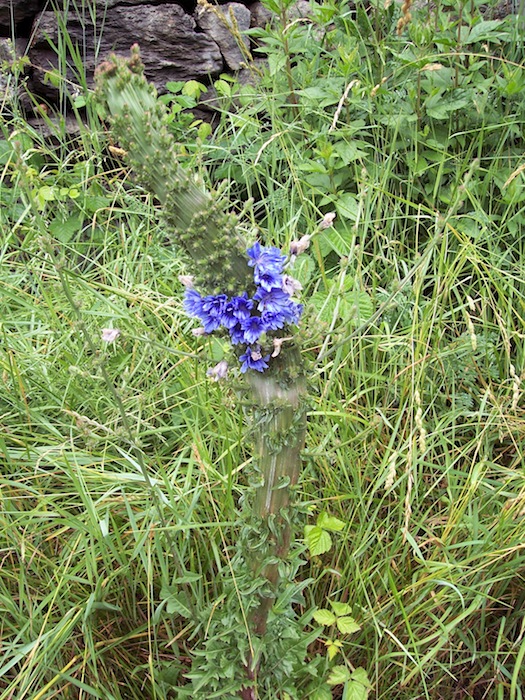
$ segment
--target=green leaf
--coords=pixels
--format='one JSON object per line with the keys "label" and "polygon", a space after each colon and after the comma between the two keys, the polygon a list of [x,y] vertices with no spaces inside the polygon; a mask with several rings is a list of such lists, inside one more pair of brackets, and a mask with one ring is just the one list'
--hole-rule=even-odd
{"label": "green leaf", "polygon": [[336,310],[337,300],[336,295],[329,290],[328,292],[322,291],[315,292],[310,298],[309,302],[310,302],[317,312],[317,317],[319,321],[330,324],[332,321]]}
{"label": "green leaf", "polygon": [[349,604],[336,601],[330,601],[330,604],[336,616],[340,616],[351,615],[352,611],[352,607]]}
{"label": "green leaf", "polygon": [[44,72],[44,84],[50,83],[53,87],[58,88],[63,80],[61,73],[56,69],[48,71]]}
{"label": "green leaf", "polygon": [[332,700],[332,694],[329,688],[325,685],[324,685],[317,688],[312,692],[308,695],[309,700]]}
{"label": "green leaf", "polygon": [[424,104],[427,114],[431,117],[437,120],[441,120],[448,119],[452,113],[462,110],[470,104],[471,100],[464,90],[458,90],[450,95],[445,95],[441,90],[428,98]]}
{"label": "green leaf", "polygon": [[346,225],[342,222],[323,231],[319,239],[321,250],[324,256],[332,250],[341,257],[347,256],[350,252],[352,247],[352,243],[355,236]]}
{"label": "green leaf", "polygon": [[173,590],[170,586],[163,586],[160,593],[161,599],[165,601],[168,614],[177,614],[185,618],[191,618],[191,612],[188,606],[185,594],[179,591],[175,592]]}
{"label": "green leaf", "polygon": [[338,685],[343,684],[350,680],[351,675],[349,671],[346,666],[337,665],[333,667],[328,677],[327,682],[330,685]]}
{"label": "green leaf", "polygon": [[332,541],[328,532],[317,526],[307,526],[305,528],[305,539],[311,555],[316,556],[320,555],[329,551],[332,545]]}
{"label": "green leaf", "polygon": [[466,27],[462,28],[466,30],[466,36],[461,38],[462,43],[466,45],[481,41],[493,41],[499,44],[499,40],[506,40],[509,36],[509,32],[502,29],[502,24],[501,20],[487,20],[485,21],[481,21],[472,27],[468,28]]}
{"label": "green leaf", "polygon": [[219,79],[213,83],[217,93],[218,94],[226,97],[230,97],[232,93],[232,87],[227,81]]}
{"label": "green leaf", "polygon": [[306,254],[301,254],[295,262],[292,272],[290,274],[301,283],[304,288],[309,281],[315,268],[315,263],[312,257]]}
{"label": "green leaf", "polygon": [[359,207],[359,203],[354,195],[350,193],[345,193],[334,203],[338,214],[342,217],[355,222],[357,219]]}
{"label": "green leaf", "polygon": [[296,93],[297,94],[313,100],[318,101],[328,96],[329,94],[325,89],[319,86],[312,86],[301,90],[297,90]]}
{"label": "green leaf", "polygon": [[338,617],[336,623],[337,627],[342,634],[351,634],[356,632],[361,629],[360,625],[351,617]]}
{"label": "green leaf", "polygon": [[61,242],[67,244],[80,229],[81,227],[81,221],[79,216],[73,215],[66,218],[57,218],[52,221],[49,226],[50,233]]}
{"label": "green leaf", "polygon": [[354,670],[345,686],[343,693],[342,700],[366,700],[368,696],[369,691],[372,687],[368,678],[366,670],[360,667]]}
{"label": "green leaf", "polygon": [[166,87],[169,91],[173,93],[180,93],[185,84],[183,81],[170,81],[166,83]]}
{"label": "green leaf", "polygon": [[325,165],[315,160],[308,159],[301,163],[296,166],[297,170],[304,172],[309,172],[326,173],[327,171]]}
{"label": "green leaf", "polygon": [[349,313],[350,318],[349,319],[354,326],[359,326],[369,320],[372,316],[374,312],[374,306],[372,301],[367,292],[359,290],[355,290],[345,295],[345,300]]}
{"label": "green leaf", "polygon": [[203,122],[199,125],[197,133],[199,139],[204,140],[210,136],[212,132],[212,128],[211,125],[207,122]]}
{"label": "green leaf", "polygon": [[188,80],[182,88],[182,94],[188,96],[192,97],[198,100],[201,94],[207,92],[207,87],[201,83],[195,80]]}
{"label": "green leaf", "polygon": [[314,612],[313,617],[318,624],[325,626],[330,626],[336,622],[336,616],[330,611],[326,609],[320,609]]}
{"label": "green leaf", "polygon": [[285,54],[271,53],[268,57],[268,64],[269,72],[270,76],[274,76],[278,73],[285,67],[287,58]]}
{"label": "green leaf", "polygon": [[[345,141],[338,141],[334,146],[334,150],[339,160],[345,165],[347,165],[366,155],[365,151],[359,149],[356,143],[354,142],[349,143]],[[364,145],[363,142],[358,142]]]}
{"label": "green leaf", "polygon": [[56,192],[54,187],[45,185],[39,188],[38,193],[39,200],[46,201],[44,202],[50,201],[54,201],[56,198]]}
{"label": "green leaf", "polygon": [[345,528],[346,524],[345,522],[333,516],[331,516],[326,512],[322,512],[317,519],[317,525],[322,528],[328,530],[335,532],[339,532]]}
{"label": "green leaf", "polygon": [[334,659],[341,651],[343,645],[340,640],[331,640],[327,645],[327,654],[330,661]]}

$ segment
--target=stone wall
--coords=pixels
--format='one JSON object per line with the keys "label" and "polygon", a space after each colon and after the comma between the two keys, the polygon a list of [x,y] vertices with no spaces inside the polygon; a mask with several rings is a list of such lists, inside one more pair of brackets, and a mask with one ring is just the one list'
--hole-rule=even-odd
{"label": "stone wall", "polygon": [[216,3],[167,0],[163,2],[142,0],[63,0],[55,2],[56,11],[49,10],[50,3],[43,0],[0,0],[0,58],[6,55],[8,37],[16,37],[16,54],[29,56],[27,72],[30,92],[52,103],[58,98],[58,92],[49,79],[49,72],[59,68],[57,51],[52,48],[70,40],[67,76],[73,93],[80,74],[75,66],[80,62],[91,86],[95,67],[111,51],[127,54],[132,43],[139,43],[148,79],[162,92],[167,82],[194,79],[207,83],[222,73],[242,71],[251,44],[241,33],[252,26],[262,26],[271,19],[271,15],[258,0]]}
{"label": "stone wall", "polygon": [[[87,76],[88,84],[92,85],[95,66],[111,51],[127,54],[132,43],[139,43],[148,79],[162,92],[167,82],[194,79],[208,83],[224,72],[242,72],[251,43],[241,33],[250,27],[267,25],[272,16],[259,0],[241,0],[237,2],[197,0],[5,0],[0,0],[0,61],[6,60],[12,47],[9,38],[15,37],[16,53],[30,58],[26,73],[30,92],[51,104],[57,101],[59,92],[49,78],[49,72],[58,68],[63,75],[64,70],[53,47],[70,40],[67,74],[69,93],[74,93],[81,72]],[[500,0],[496,8],[492,7],[490,17],[500,17],[516,10],[519,0]],[[295,17],[309,15],[309,0],[297,0],[292,11]],[[418,0],[428,7],[428,0]],[[0,91],[4,80],[0,74]]]}

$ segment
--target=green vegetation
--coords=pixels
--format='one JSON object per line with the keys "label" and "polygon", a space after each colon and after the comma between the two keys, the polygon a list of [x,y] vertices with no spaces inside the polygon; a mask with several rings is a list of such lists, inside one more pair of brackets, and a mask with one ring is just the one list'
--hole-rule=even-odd
{"label": "green vegetation", "polygon": [[[493,20],[480,14],[478,3],[416,11],[398,35],[399,5],[364,8],[324,0],[307,20],[294,19],[286,1],[265,0],[282,18],[273,28],[250,30],[269,66],[263,73],[251,63],[252,85],[224,76],[215,85],[222,119],[213,134],[177,108],[203,91],[199,85],[171,86],[169,127],[180,144],[180,164],[235,203],[246,235],[262,229],[266,244],[285,248],[303,235],[315,233],[310,248],[295,263],[306,306],[300,332],[309,385],[308,425],[302,477],[295,495],[301,506],[291,577],[297,583],[269,614],[284,617],[291,606],[310,639],[301,671],[278,658],[273,689],[261,684],[260,699],[431,700],[459,698],[523,700],[525,692],[525,474],[523,470],[525,356],[524,189],[525,63],[522,17]],[[220,340],[197,341],[182,306],[184,261],[152,198],[133,182],[80,71],[76,86],[53,73],[62,95],[87,122],[76,141],[68,141],[59,120],[52,144],[28,126],[16,106],[2,117],[0,208],[0,464],[0,699],[96,698],[119,700],[176,698],[219,612],[227,609],[241,505],[254,466],[235,375],[231,383],[211,382],[205,372],[227,352]],[[231,627],[250,645],[241,607],[231,613]],[[102,341],[103,328],[121,331],[113,342]],[[330,211],[338,214],[330,227],[318,226]],[[226,664],[217,682],[232,672]],[[68,50],[66,36],[56,50]]]}

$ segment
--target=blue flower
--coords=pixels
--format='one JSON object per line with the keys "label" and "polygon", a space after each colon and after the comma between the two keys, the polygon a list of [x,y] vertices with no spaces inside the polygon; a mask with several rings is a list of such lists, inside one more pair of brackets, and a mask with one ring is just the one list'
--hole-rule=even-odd
{"label": "blue flower", "polygon": [[279,271],[276,271],[271,268],[265,269],[256,267],[254,271],[254,280],[257,285],[267,291],[269,291],[274,288],[282,288],[283,278]]}
{"label": "blue flower", "polygon": [[244,334],[244,342],[250,345],[255,343],[258,340],[265,329],[261,317],[255,316],[251,316],[251,317],[242,322],[241,326],[243,330]]}
{"label": "blue flower", "polygon": [[247,348],[246,352],[238,358],[242,363],[240,372],[245,373],[249,368],[257,371],[262,372],[268,367],[268,363],[270,359],[270,355],[262,356],[260,346],[257,345],[253,348]]}
{"label": "blue flower", "polygon": [[237,325],[230,329],[230,336],[231,342],[235,345],[241,343],[245,343],[244,330],[239,322]]}
{"label": "blue flower", "polygon": [[190,315],[195,316],[200,318],[202,313],[202,304],[203,300],[200,294],[196,290],[192,289],[186,289],[184,296],[183,305],[185,309]]}
{"label": "blue flower", "polygon": [[286,319],[286,322],[294,324],[298,324],[304,308],[302,304],[296,302],[292,302],[289,306],[283,313]]}
{"label": "blue flower", "polygon": [[281,312],[264,311],[261,316],[263,327],[265,331],[273,331],[277,330],[282,329],[287,320],[286,315]]}
{"label": "blue flower", "polygon": [[277,313],[284,311],[293,303],[288,295],[280,288],[274,288],[270,290],[259,288],[255,294],[254,299],[259,302],[258,309],[263,312],[266,311]]}
{"label": "blue flower", "polygon": [[210,333],[218,329],[221,325],[224,312],[228,299],[227,295],[222,294],[214,296],[207,296],[202,299],[202,311],[199,315],[206,333]]}
{"label": "blue flower", "polygon": [[257,242],[247,250],[248,259],[248,265],[262,271],[272,271],[276,273],[282,272],[284,261],[285,263],[286,258],[277,247],[263,247]]}
{"label": "blue flower", "polygon": [[254,304],[252,300],[248,298],[248,294],[244,291],[241,295],[233,298],[232,302],[235,308],[233,313],[235,317],[238,321],[242,321],[249,317]]}
{"label": "blue flower", "polygon": [[[185,292],[184,307],[188,313],[200,319],[203,328],[198,329],[199,334],[208,334],[222,327],[228,331],[233,345],[243,344],[246,350],[239,358],[243,374],[250,369],[262,372],[268,367],[270,355],[263,355],[259,343],[266,332],[273,332],[283,329],[287,323],[297,324],[304,308],[292,299],[292,295],[300,289],[300,284],[287,275],[283,274],[286,257],[276,247],[265,247],[256,242],[247,252],[249,266],[253,268],[256,291],[251,299],[246,291],[230,298],[225,294],[211,295],[203,297],[190,286]],[[220,363],[208,373],[217,378],[225,372],[225,364]],[[282,339],[269,337],[274,344],[274,356],[277,356]]]}

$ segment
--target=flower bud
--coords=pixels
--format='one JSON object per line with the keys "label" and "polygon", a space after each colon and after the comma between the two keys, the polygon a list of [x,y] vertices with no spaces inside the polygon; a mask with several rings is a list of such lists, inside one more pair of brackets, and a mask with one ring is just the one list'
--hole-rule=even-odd
{"label": "flower bud", "polygon": [[326,229],[332,226],[334,221],[336,217],[336,213],[334,212],[328,212],[324,217],[319,226],[320,229]]}
{"label": "flower bud", "polygon": [[228,368],[228,364],[226,360],[221,360],[218,364],[211,368],[207,370],[207,376],[211,377],[214,381],[218,381],[225,378],[227,374]]}
{"label": "flower bud", "polygon": [[309,247],[311,238],[309,235],[303,235],[299,240],[295,240],[290,243],[290,256],[296,256],[302,253]]}
{"label": "flower bud", "polygon": [[120,335],[121,331],[117,328],[102,328],[101,338],[103,342],[109,343],[113,343]]}

